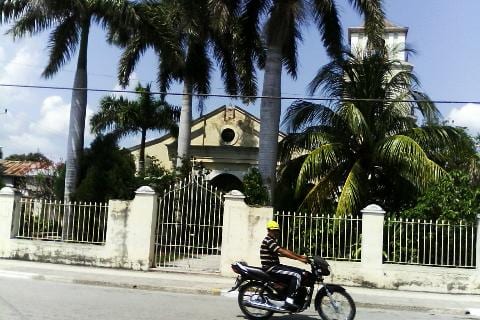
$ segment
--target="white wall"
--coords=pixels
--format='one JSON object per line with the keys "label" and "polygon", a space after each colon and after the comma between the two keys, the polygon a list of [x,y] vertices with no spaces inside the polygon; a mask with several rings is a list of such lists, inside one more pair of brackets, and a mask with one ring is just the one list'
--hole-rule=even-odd
{"label": "white wall", "polygon": [[133,269],[138,270],[148,270],[153,263],[153,240],[157,214],[156,195],[150,187],[143,187],[137,190],[135,199],[131,201],[109,201],[106,241],[104,245],[98,245],[35,240],[15,239],[16,230],[12,229],[12,218],[19,214],[19,197],[12,188],[5,187],[0,192],[0,258],[22,259],[36,261],[69,264],[74,264]]}

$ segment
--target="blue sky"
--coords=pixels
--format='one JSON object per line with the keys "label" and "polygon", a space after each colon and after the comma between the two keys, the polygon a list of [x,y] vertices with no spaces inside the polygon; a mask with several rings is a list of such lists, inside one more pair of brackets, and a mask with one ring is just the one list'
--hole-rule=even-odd
{"label": "blue sky", "polygon": [[[480,1],[476,0],[401,0],[385,0],[387,18],[395,24],[409,28],[407,41],[418,53],[409,58],[421,82],[423,90],[436,100],[480,101],[480,63],[478,58],[480,50],[480,20],[476,18],[480,9]],[[66,138],[71,92],[41,89],[0,88],[0,112],[7,108],[7,114],[0,114],[0,145],[4,149],[4,156],[15,153],[41,152],[57,162],[65,158]],[[71,87],[73,80],[76,58],[66,65],[58,75],[48,80],[41,79],[40,74],[47,61],[46,45],[48,37],[47,32],[39,36],[12,41],[10,36],[0,35],[0,83]],[[105,43],[105,33],[96,27],[91,32],[89,52],[89,88],[118,89],[116,71],[120,50]],[[314,26],[307,26],[304,35],[304,41],[299,50],[299,75],[295,82],[285,74],[282,83],[282,93],[286,96],[305,96],[305,88],[322,64],[328,61]],[[480,105],[470,104],[437,104],[444,117],[456,124],[468,127],[472,134],[480,134]],[[152,53],[147,53],[140,62],[132,82],[154,82],[156,65]],[[348,27],[362,25],[361,17],[351,9],[347,1],[340,0],[344,32]],[[221,105],[232,103],[243,107],[255,115],[259,115],[259,103],[248,106],[227,98],[212,98],[207,100],[205,112],[211,111]],[[88,101],[88,117],[98,109],[98,101],[104,94],[91,92]],[[223,93],[222,85],[216,74],[212,83],[212,93]],[[132,146],[139,141],[138,137],[130,137],[121,142],[121,146]],[[168,97],[170,102],[180,104],[180,97]],[[93,137],[86,129],[86,147]],[[181,92],[181,86],[172,86],[171,92]],[[159,133],[150,133],[149,138],[158,137]],[[284,101],[281,108],[286,108],[290,102]],[[258,75],[260,79],[264,76],[260,71]]]}

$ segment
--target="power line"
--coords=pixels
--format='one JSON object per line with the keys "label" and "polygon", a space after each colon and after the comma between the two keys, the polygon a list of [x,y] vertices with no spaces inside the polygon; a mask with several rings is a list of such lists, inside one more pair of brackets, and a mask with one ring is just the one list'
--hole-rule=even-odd
{"label": "power line", "polygon": [[[211,97],[237,99],[265,99],[288,100],[324,101],[333,102],[333,101],[344,102],[356,101],[363,102],[404,102],[406,103],[431,102],[439,104],[480,104],[480,101],[470,100],[427,100],[381,99],[337,98],[330,98],[311,96],[280,96],[280,97],[256,95],[251,96],[245,95],[212,94],[189,93],[169,92],[159,92],[153,91],[149,94],[158,95],[183,96],[188,95],[194,97]],[[0,83],[0,87],[7,87],[22,88],[37,89],[66,90],[71,91],[73,90],[95,92],[116,93],[129,93],[138,94],[138,92],[133,90],[100,89],[98,88],[78,88],[54,86],[31,85],[11,84],[6,84]]]}

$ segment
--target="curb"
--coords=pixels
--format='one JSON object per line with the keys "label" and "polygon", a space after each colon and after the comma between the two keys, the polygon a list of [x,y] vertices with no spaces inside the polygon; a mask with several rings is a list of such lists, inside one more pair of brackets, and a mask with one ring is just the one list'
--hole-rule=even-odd
{"label": "curb", "polygon": [[[193,294],[217,296],[232,297],[236,296],[235,292],[230,293],[228,288],[200,288],[180,286],[164,285],[156,285],[138,284],[131,282],[91,280],[89,279],[80,279],[72,277],[66,277],[51,275],[46,275],[34,273],[0,270],[0,277],[4,277],[18,279],[28,279],[42,281],[46,281],[75,284],[95,286],[139,290],[189,294]],[[471,315],[475,316],[476,311],[480,309],[473,310],[457,308],[436,308],[419,306],[404,304],[385,304],[365,302],[356,300],[355,303],[357,307],[373,309],[379,309],[402,310],[418,312],[440,312],[457,315]]]}
{"label": "curb", "polygon": [[87,285],[93,286],[106,287],[130,289],[153,291],[160,291],[174,293],[196,294],[207,295],[220,296],[224,290],[219,288],[199,288],[176,286],[170,286],[137,284],[129,282],[118,282],[94,280],[84,279],[80,279],[49,275],[44,275],[36,273],[9,271],[0,270],[0,277],[4,277],[18,279],[27,279],[41,281],[48,281],[64,283]]}

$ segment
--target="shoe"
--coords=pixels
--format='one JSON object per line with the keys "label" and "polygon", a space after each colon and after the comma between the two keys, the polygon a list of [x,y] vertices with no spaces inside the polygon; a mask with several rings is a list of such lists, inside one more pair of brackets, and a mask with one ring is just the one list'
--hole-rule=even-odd
{"label": "shoe", "polygon": [[285,302],[284,304],[287,309],[292,310],[298,310],[300,307],[294,302],[293,298],[289,297],[285,300]]}

